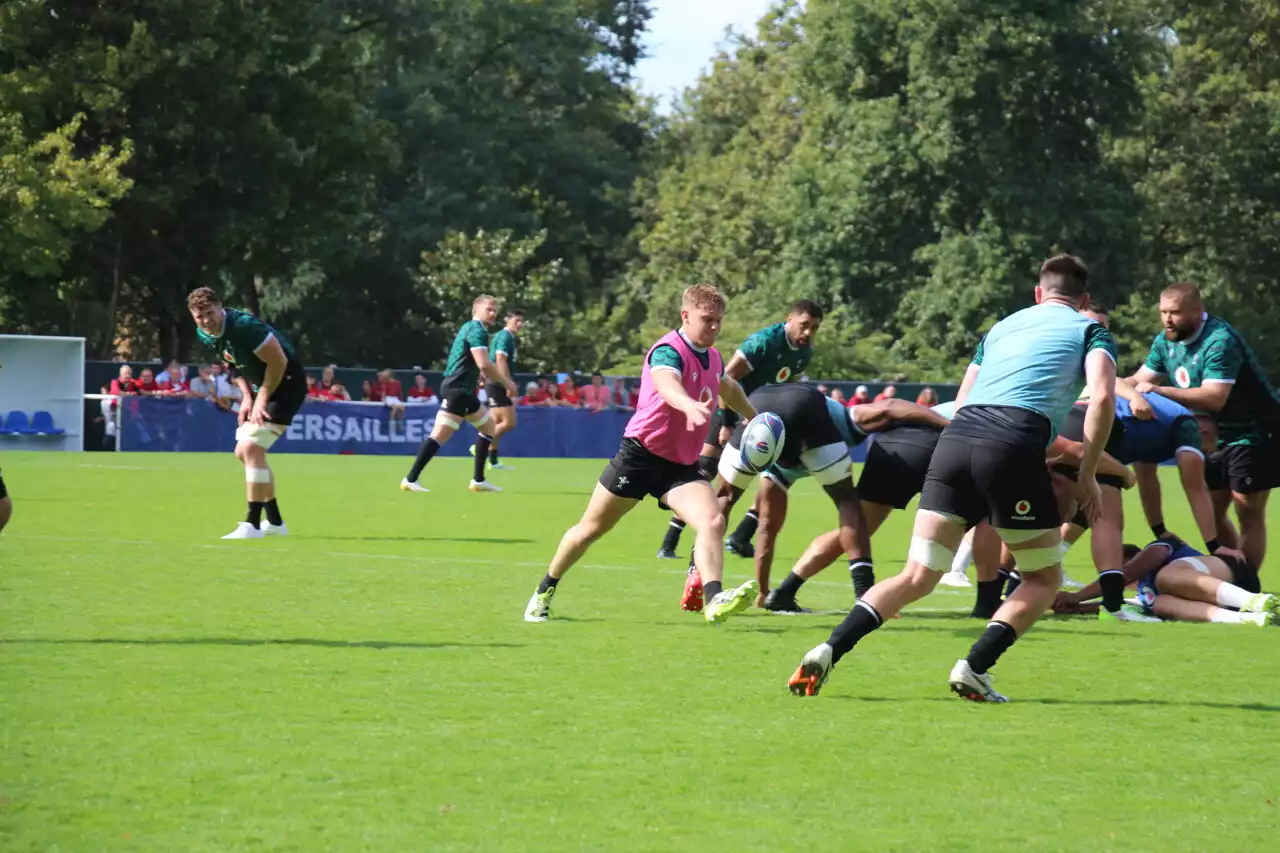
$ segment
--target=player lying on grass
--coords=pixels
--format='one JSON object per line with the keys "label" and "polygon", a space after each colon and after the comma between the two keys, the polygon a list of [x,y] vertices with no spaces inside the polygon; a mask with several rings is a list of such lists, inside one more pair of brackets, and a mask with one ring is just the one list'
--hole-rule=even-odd
{"label": "player lying on grass", "polygon": [[[833,552],[846,554],[854,584],[865,583],[864,593],[875,582],[869,538],[880,523],[864,517],[866,502],[860,500],[860,488],[854,488],[849,450],[864,441],[870,435],[893,427],[938,432],[949,422],[943,414],[904,400],[890,399],[847,408],[809,385],[763,388],[750,397],[757,409],[778,414],[786,426],[786,445],[777,463],[761,476],[759,488],[760,527],[755,556],[756,578],[761,587],[762,600],[757,603],[772,612],[804,612],[794,600],[799,585],[789,576],[777,592],[769,593],[769,582],[777,538],[786,520],[789,487],[798,479],[813,475],[836,504],[840,526],[831,533]],[[733,503],[754,477],[739,453],[741,434],[736,432],[720,462],[722,500]]]}
{"label": "player lying on grass", "polygon": [[248,313],[225,308],[211,288],[203,287],[190,292],[187,301],[200,341],[221,356],[234,371],[233,380],[240,388],[243,400],[238,415],[235,455],[244,465],[248,505],[246,519],[222,539],[249,539],[288,534],[275,495],[274,477],[267,461],[267,453],[287,428],[307,397],[305,371],[289,343],[267,324]]}
{"label": "player lying on grass", "polygon": [[581,520],[564,534],[550,567],[529,601],[524,614],[525,621],[540,622],[550,617],[550,605],[562,576],[586,553],[590,545],[607,533],[646,496],[654,496],[661,507],[673,510],[697,532],[694,549],[695,564],[705,583],[708,602],[704,612],[707,622],[722,622],[730,615],[750,606],[759,587],[752,580],[735,589],[722,590],[725,520],[714,492],[699,470],[698,459],[707,423],[718,399],[748,421],[757,413],[738,383],[725,374],[722,358],[714,347],[725,313],[725,300],[712,285],[694,285],[684,291],[681,307],[681,327],[664,335],[649,351],[643,364],[640,395],[636,411],[627,425],[619,451],[604,470]]}
{"label": "player lying on grass", "polygon": [[[1258,570],[1241,557],[1226,553],[1208,557],[1173,537],[1156,540],[1140,551],[1136,546],[1126,545],[1125,582],[1137,587],[1139,602],[1144,613],[1167,620],[1263,625],[1280,624],[1280,597],[1261,592]],[[1098,604],[1089,601],[1100,593],[1098,583],[1093,583],[1076,592],[1061,592],[1052,606],[1057,613],[1090,613],[1098,610]]]}
{"label": "player lying on grass", "polygon": [[[799,379],[812,358],[812,342],[824,318],[823,308],[814,301],[803,299],[793,303],[785,321],[771,325],[751,335],[734,354],[726,366],[726,374],[739,382],[747,395],[768,384],[784,384]],[[738,425],[738,415],[722,407],[716,410],[709,427],[698,463],[708,481],[715,479],[718,460],[729,437]],[[753,507],[725,543],[728,550],[745,557],[752,556],[751,538],[754,534],[757,515]],[[658,554],[660,558],[677,559],[676,549],[685,524],[678,516],[672,516]]]}

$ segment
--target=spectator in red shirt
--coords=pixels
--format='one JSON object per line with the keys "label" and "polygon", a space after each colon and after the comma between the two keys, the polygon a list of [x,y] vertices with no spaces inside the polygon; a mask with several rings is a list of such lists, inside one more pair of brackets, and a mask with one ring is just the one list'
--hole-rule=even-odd
{"label": "spectator in red shirt", "polygon": [[414,378],[414,383],[410,388],[408,392],[408,398],[411,400],[418,400],[424,402],[428,401],[435,396],[434,391],[427,384],[426,377],[422,374],[417,374]]}
{"label": "spectator in red shirt", "polygon": [[365,380],[362,383],[362,400],[369,402],[382,402],[383,398],[380,385],[377,381]]}
{"label": "spectator in red shirt", "polygon": [[144,395],[157,395],[164,391],[155,380],[153,371],[149,368],[143,368],[140,376],[140,380],[137,384],[137,393]]}
{"label": "spectator in red shirt", "polygon": [[161,388],[172,391],[184,391],[188,389],[187,372],[186,367],[176,359],[171,359],[165,370],[156,376],[156,382]]}
{"label": "spectator in red shirt", "polygon": [[917,399],[917,404],[926,407],[932,407],[938,405],[938,396],[935,390],[931,387],[926,386],[921,391]]}
{"label": "spectator in red shirt", "polygon": [[611,407],[611,394],[609,388],[605,385],[603,375],[597,372],[592,374],[590,385],[583,388],[580,395],[583,403],[586,407],[595,411],[600,411]]}
{"label": "spectator in red shirt", "polygon": [[128,365],[122,365],[119,370],[118,378],[112,381],[110,387],[110,393],[113,395],[133,395],[138,393],[138,383],[133,379],[132,372],[132,368]]}
{"label": "spectator in red shirt", "polygon": [[320,400],[331,399],[326,391],[322,389],[313,375],[307,374],[306,378],[307,384],[307,396],[312,399],[318,399]]}
{"label": "spectator in red shirt", "polygon": [[351,397],[345,388],[341,383],[336,382],[328,389],[328,393],[332,401],[350,401]]}
{"label": "spectator in red shirt", "polygon": [[838,387],[834,387],[830,390],[829,397],[834,401],[840,403],[845,403],[844,392]]}
{"label": "spectator in red shirt", "polygon": [[395,378],[394,373],[389,369],[385,369],[378,375],[379,383],[379,389],[384,400],[388,398],[393,398],[396,403],[403,402],[404,396],[401,382]]}
{"label": "spectator in red shirt", "polygon": [[871,401],[868,388],[864,385],[860,385],[856,387],[854,394],[850,399],[848,403],[849,406],[860,405]]}
{"label": "spectator in red shirt", "polygon": [[896,386],[890,384],[883,389],[880,393],[875,396],[873,402],[878,402],[896,397]]}
{"label": "spectator in red shirt", "polygon": [[565,381],[560,389],[561,393],[560,396],[563,405],[577,408],[581,406],[582,400],[581,395],[576,386],[572,376],[567,376]]}
{"label": "spectator in red shirt", "polygon": [[638,404],[639,396],[638,391],[629,383],[617,383],[615,393],[615,405],[620,409],[634,411]]}

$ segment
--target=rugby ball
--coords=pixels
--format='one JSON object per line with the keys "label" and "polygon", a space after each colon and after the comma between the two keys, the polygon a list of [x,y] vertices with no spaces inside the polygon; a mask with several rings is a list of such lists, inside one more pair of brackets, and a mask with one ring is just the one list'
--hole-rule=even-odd
{"label": "rugby ball", "polygon": [[756,473],[764,471],[776,462],[782,451],[785,443],[785,425],[780,417],[770,411],[757,414],[746,426],[741,439],[740,455],[744,463]]}

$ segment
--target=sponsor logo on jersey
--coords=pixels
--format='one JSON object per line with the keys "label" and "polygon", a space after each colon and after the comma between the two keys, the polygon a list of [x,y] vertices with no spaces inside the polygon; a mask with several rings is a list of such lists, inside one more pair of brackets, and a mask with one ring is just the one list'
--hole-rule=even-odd
{"label": "sponsor logo on jersey", "polygon": [[1181,388],[1185,389],[1191,387],[1191,377],[1189,372],[1185,366],[1179,366],[1174,373],[1174,378],[1177,385]]}
{"label": "sponsor logo on jersey", "polygon": [[784,383],[788,381],[791,376],[791,368],[784,366],[777,371],[776,378],[777,383]]}

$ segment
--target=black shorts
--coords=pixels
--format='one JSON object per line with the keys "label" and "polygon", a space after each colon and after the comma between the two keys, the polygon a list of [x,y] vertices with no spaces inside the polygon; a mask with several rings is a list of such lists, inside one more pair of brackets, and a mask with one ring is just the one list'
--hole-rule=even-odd
{"label": "black shorts", "polygon": [[671,490],[691,482],[707,482],[696,463],[685,465],[660,457],[646,449],[638,440],[629,437],[623,439],[617,453],[604,469],[598,482],[617,497],[639,500],[649,495],[659,500],[659,507],[666,508],[662,500]]}
{"label": "black shorts", "polygon": [[[1072,406],[1059,431],[1063,437],[1076,442],[1083,442],[1086,406],[1077,404]],[[1112,427],[1104,450],[1114,456],[1120,451],[1124,442],[1125,431],[1122,420],[1118,417],[1113,420]]]}
{"label": "black shorts", "polygon": [[304,372],[300,369],[289,368],[275,390],[268,398],[266,408],[266,421],[281,426],[289,426],[307,398],[307,387]]}
{"label": "black shorts", "polygon": [[457,390],[446,391],[442,390],[440,410],[460,419],[464,419],[476,413],[483,406],[477,396],[473,393]]}
{"label": "black shorts", "polygon": [[[804,451],[833,444],[844,443],[844,439],[828,411],[825,395],[812,385],[803,382],[781,385],[766,385],[753,392],[748,398],[758,412],[770,412],[778,416],[785,424],[785,443],[776,465],[783,468],[795,468],[801,465],[801,455]],[[739,424],[729,442],[739,448],[745,424]]]}
{"label": "black shorts", "polygon": [[923,487],[933,453],[942,432],[935,430],[913,427],[900,427],[876,435],[868,446],[866,460],[856,488],[861,500],[889,506],[899,510],[904,509]]}
{"label": "black shorts", "polygon": [[[1114,475],[1098,474],[1095,478],[1100,486],[1109,486],[1118,489],[1123,490],[1125,486],[1125,482],[1123,478]],[[1063,465],[1054,465],[1053,471],[1074,482],[1078,482],[1078,470],[1072,467]]]}
{"label": "black shorts", "polygon": [[1228,489],[1239,494],[1251,494],[1280,486],[1280,442],[1272,441],[1266,445],[1229,445],[1221,448],[1211,454],[1206,461],[1206,482],[1210,490]]}
{"label": "black shorts", "polygon": [[723,444],[720,440],[720,433],[722,428],[728,428],[732,433],[741,421],[741,415],[731,409],[717,408],[709,421],[708,433],[704,443],[723,449]]}
{"label": "black shorts", "polygon": [[485,386],[488,390],[488,406],[491,408],[505,408],[512,407],[514,403],[508,394],[505,386],[498,383],[490,383]]}
{"label": "black shorts", "polygon": [[919,508],[960,517],[968,527],[986,519],[996,528],[1028,530],[1046,530],[1060,527],[1061,520],[1043,448],[1030,444],[1014,444],[952,432],[949,426],[938,440],[920,496]]}

